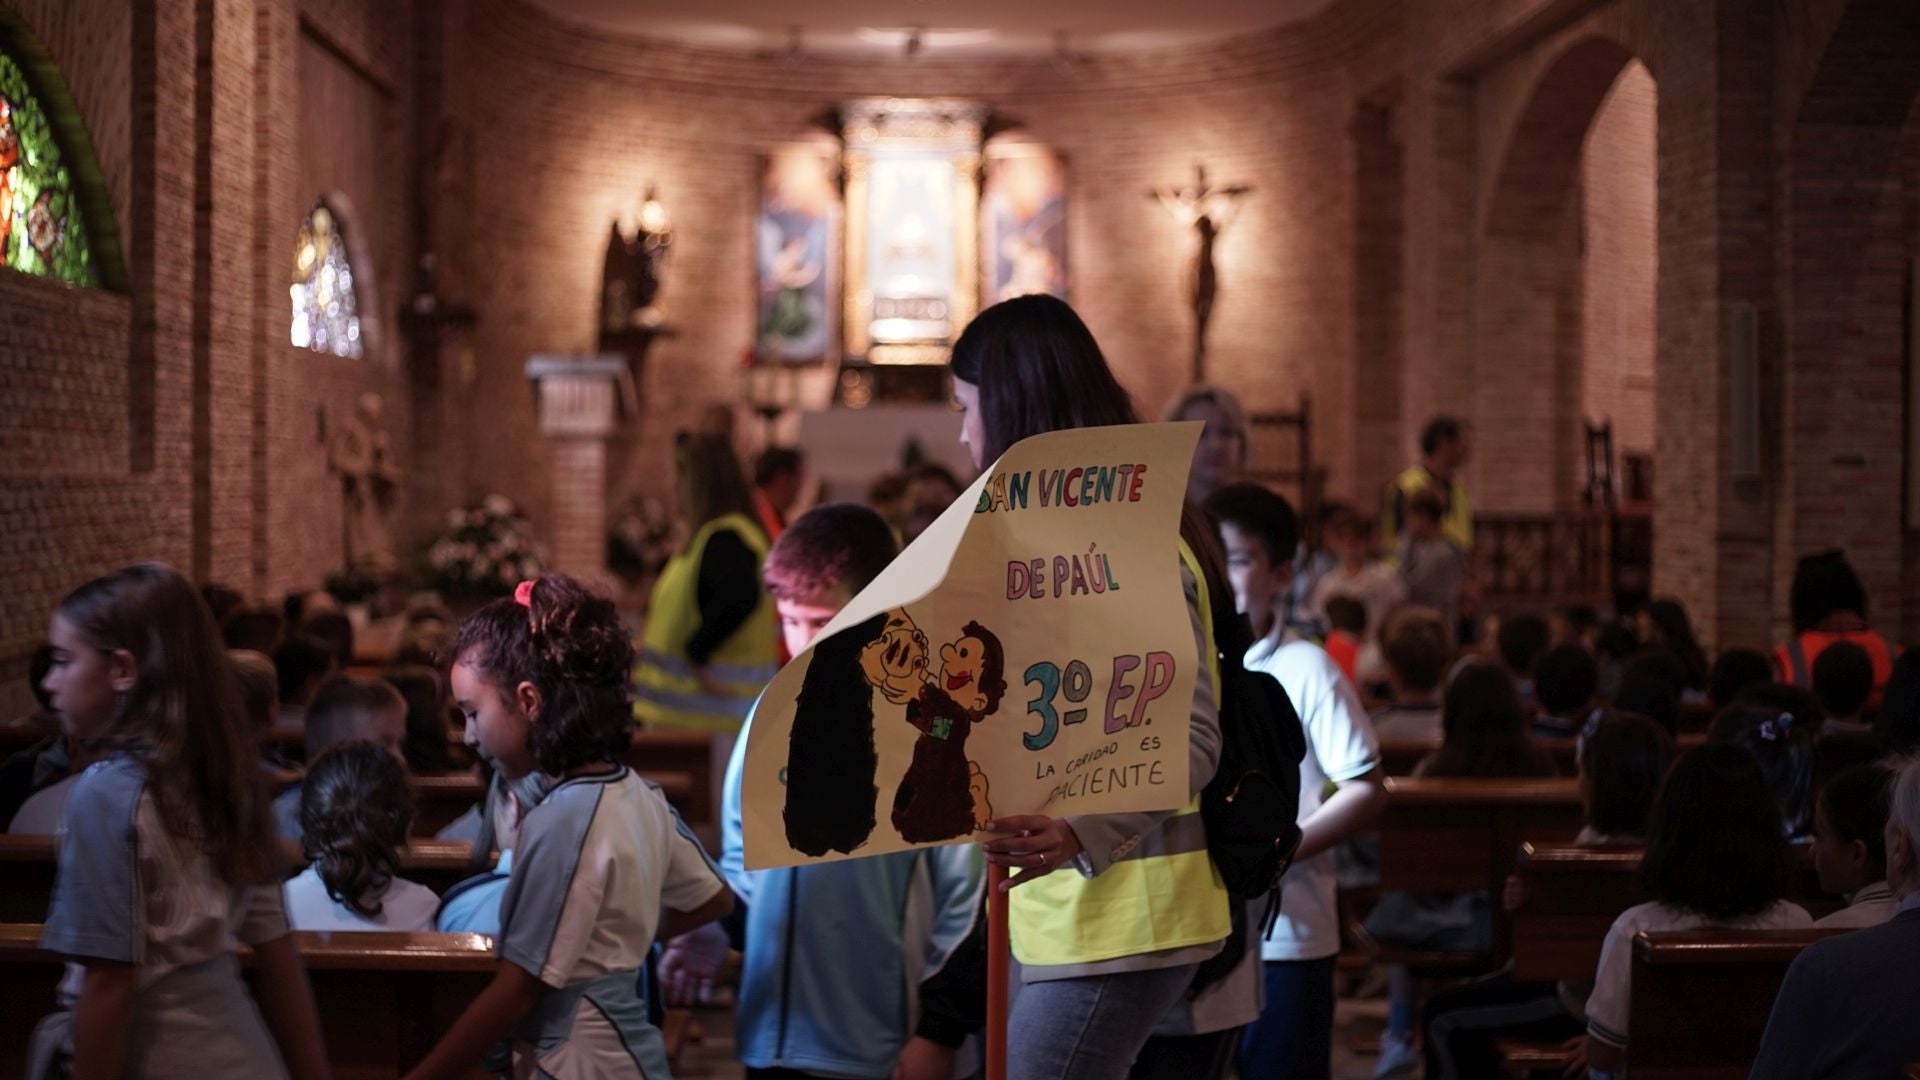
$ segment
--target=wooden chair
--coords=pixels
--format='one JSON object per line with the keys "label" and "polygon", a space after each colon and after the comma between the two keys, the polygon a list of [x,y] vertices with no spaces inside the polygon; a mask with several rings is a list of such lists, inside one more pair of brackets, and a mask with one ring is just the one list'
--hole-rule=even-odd
{"label": "wooden chair", "polygon": [[[294,935],[309,974],[334,1075],[345,1080],[396,1076],[418,1062],[492,977],[496,967],[492,940],[480,935],[424,933],[374,933],[330,934],[301,932]],[[38,949],[39,924],[0,924],[0,982],[8,987],[8,1007],[0,1010],[0,1073],[22,1075],[32,1026],[55,1008],[54,989],[61,973],[61,958]],[[251,965],[251,953],[242,949],[242,965]]]}
{"label": "wooden chair", "polygon": [[1714,1080],[1746,1077],[1757,1053],[1771,1009],[1789,965],[1805,946],[1843,930],[1793,930],[1660,933],[1641,933],[1634,941],[1627,1055],[1628,1070],[1635,1080]]}

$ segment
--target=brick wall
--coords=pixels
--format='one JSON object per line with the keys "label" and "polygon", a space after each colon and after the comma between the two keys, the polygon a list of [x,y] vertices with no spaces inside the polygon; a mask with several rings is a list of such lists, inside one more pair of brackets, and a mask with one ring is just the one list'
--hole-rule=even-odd
{"label": "brick wall", "polygon": [[464,40],[448,45],[448,101],[474,142],[468,268],[481,318],[473,339],[475,380],[456,389],[464,453],[448,461],[450,491],[474,494],[493,486],[527,505],[542,528],[548,520],[548,446],[540,439],[521,365],[532,352],[583,350],[593,345],[595,298],[608,222],[654,181],[674,218],[676,241],[663,300],[681,336],[656,347],[643,389],[646,413],[632,446],[608,464],[613,486],[665,488],[662,464],[671,433],[704,402],[738,397],[737,361],[751,342],[750,236],[757,152],[807,131],[810,118],[841,100],[875,94],[960,96],[980,100],[1069,156],[1071,297],[1145,412],[1153,413],[1185,380],[1190,329],[1183,291],[1193,240],[1147,198],[1149,187],[1186,181],[1199,160],[1222,182],[1250,181],[1257,189],[1217,249],[1221,286],[1210,342],[1217,380],[1243,390],[1254,408],[1290,404],[1304,388],[1318,409],[1317,453],[1332,464],[1335,491],[1353,491],[1353,183],[1349,128],[1360,87],[1348,58],[1393,47],[1392,4],[1339,4],[1318,21],[1192,51],[1099,59],[1064,69],[1052,62],[801,58],[784,63],[574,30],[514,0],[485,0],[466,21]]}
{"label": "brick wall", "polygon": [[[1645,66],[1635,61],[1620,73],[1593,119],[1583,145],[1579,187],[1582,197],[1582,266],[1580,415],[1595,422],[1611,421],[1616,459],[1627,453],[1651,454],[1653,448],[1654,366],[1656,342],[1657,247],[1656,86]],[[1584,454],[1575,460],[1580,472],[1566,482],[1576,486],[1584,483]]]}

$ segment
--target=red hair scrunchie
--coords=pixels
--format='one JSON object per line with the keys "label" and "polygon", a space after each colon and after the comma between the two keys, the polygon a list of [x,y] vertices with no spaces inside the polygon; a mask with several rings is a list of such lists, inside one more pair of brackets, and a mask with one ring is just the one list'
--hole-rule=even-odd
{"label": "red hair scrunchie", "polygon": [[533,592],[536,582],[530,579],[520,582],[514,591],[514,598],[517,604],[530,609]]}

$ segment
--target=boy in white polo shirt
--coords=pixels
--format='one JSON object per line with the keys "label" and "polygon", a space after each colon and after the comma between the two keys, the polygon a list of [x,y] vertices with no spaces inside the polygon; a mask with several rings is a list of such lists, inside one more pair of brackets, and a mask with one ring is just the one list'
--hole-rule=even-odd
{"label": "boy in white polo shirt", "polygon": [[[1333,848],[1366,825],[1387,801],[1376,739],[1358,695],[1326,652],[1312,642],[1294,637],[1276,616],[1276,600],[1288,585],[1298,538],[1297,516],[1285,499],[1256,483],[1222,487],[1205,504],[1220,532],[1239,611],[1247,616],[1258,639],[1244,658],[1247,669],[1267,672],[1281,684],[1299,715],[1310,751],[1302,758],[1299,817],[1303,838],[1295,861],[1284,878],[1280,916],[1262,945],[1266,1004],[1260,1017],[1243,1035],[1240,1074],[1287,1080],[1324,1080],[1329,1074],[1334,1001],[1334,967],[1339,945]],[[1330,782],[1336,789],[1322,800]]]}

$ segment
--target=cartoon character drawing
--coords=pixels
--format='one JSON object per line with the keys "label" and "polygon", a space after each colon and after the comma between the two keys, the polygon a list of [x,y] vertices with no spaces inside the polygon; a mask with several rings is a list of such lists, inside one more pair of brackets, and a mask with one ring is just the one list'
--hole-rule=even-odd
{"label": "cartoon character drawing", "polygon": [[907,702],[906,720],[920,731],[910,764],[898,787],[890,816],[895,829],[909,842],[938,842],[967,834],[978,827],[974,777],[979,774],[966,757],[965,742],[972,726],[995,712],[1006,690],[1003,647],[997,636],[976,622],[968,622],[960,638],[940,649],[941,668],[932,680],[921,683],[916,696]]}
{"label": "cartoon character drawing", "polygon": [[887,638],[889,618],[877,616],[818,643],[813,649],[796,701],[787,759],[784,821],[788,842],[793,849],[817,857],[832,851],[850,853],[865,843],[875,826],[877,752],[874,739],[873,689],[864,666],[863,651]]}
{"label": "cartoon character drawing", "polygon": [[989,800],[989,782],[977,762],[969,761],[969,792],[972,799],[974,825],[975,831],[984,830],[993,817],[992,807]]}
{"label": "cartoon character drawing", "polygon": [[864,647],[860,654],[860,666],[869,684],[894,704],[905,704],[917,697],[928,678],[927,670],[929,649],[928,640],[904,609],[894,609],[886,614],[884,630]]}

